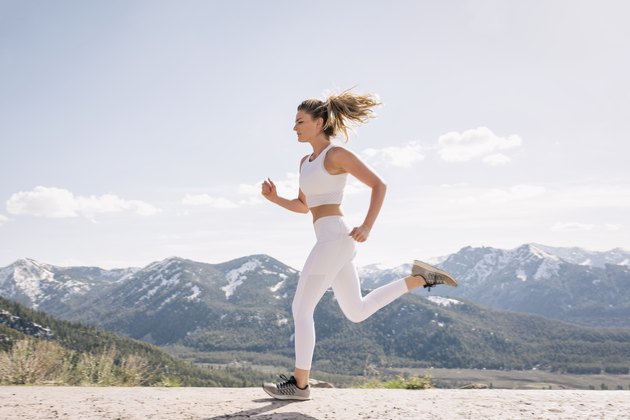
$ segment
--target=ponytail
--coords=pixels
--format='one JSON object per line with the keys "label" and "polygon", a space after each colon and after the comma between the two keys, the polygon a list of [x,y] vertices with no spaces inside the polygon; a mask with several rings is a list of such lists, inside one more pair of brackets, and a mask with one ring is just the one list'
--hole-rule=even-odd
{"label": "ponytail", "polygon": [[317,99],[308,99],[302,102],[298,107],[298,111],[304,111],[308,113],[315,119],[321,117],[324,123],[323,128],[323,133],[329,137],[335,137],[342,132],[347,142],[348,138],[348,128],[367,122],[370,118],[374,118],[373,112],[372,108],[382,104],[375,96],[370,94],[360,95],[354,94],[350,92],[351,88],[338,94],[332,94],[324,101]]}

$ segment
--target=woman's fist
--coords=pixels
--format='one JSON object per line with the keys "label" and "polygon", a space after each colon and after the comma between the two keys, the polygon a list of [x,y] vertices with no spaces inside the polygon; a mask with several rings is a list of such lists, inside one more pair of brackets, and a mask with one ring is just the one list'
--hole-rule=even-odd
{"label": "woman's fist", "polygon": [[267,178],[267,180],[263,181],[261,190],[261,194],[270,201],[274,202],[277,198],[278,197],[276,187],[274,183],[272,182],[270,178]]}
{"label": "woman's fist", "polygon": [[352,238],[358,242],[365,242],[367,239],[371,230],[371,228],[365,225],[360,225],[362,226],[356,227],[355,226],[349,234]]}

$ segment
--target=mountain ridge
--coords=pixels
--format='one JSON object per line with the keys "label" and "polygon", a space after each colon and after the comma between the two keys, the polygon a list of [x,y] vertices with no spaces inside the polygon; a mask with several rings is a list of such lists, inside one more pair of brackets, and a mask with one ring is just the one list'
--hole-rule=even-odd
{"label": "mountain ridge", "polygon": [[[630,254],[619,247],[605,252],[589,251],[576,247],[561,248],[532,243],[528,243],[512,249],[465,246],[456,253],[436,258],[433,263],[455,275],[461,286],[448,292],[454,296],[471,300],[490,307],[539,314],[558,319],[593,325],[609,317],[615,325],[630,325],[630,309],[623,304],[623,298],[630,298],[622,285],[627,281]],[[290,275],[294,276],[300,272],[265,254],[254,254],[214,264],[173,256],[150,263],[144,267],[108,269],[87,266],[61,267],[39,262],[30,258],[20,258],[10,265],[0,269],[0,295],[17,301],[30,307],[61,315],[75,311],[73,307],[81,305],[95,295],[108,295],[120,285],[141,281],[146,286],[136,291],[136,303],[149,300],[153,294],[175,289],[181,280],[176,277],[163,278],[139,277],[148,272],[175,267],[182,263],[195,267],[197,278],[186,280],[188,300],[192,303],[203,293],[218,299],[221,292],[227,300],[239,287],[248,289],[247,282],[248,273],[273,260],[273,269],[267,271],[267,288],[274,288],[274,299],[286,299],[287,291],[281,289]],[[376,263],[358,268],[363,288],[370,289],[407,275],[411,269],[410,263],[389,267]],[[533,304],[540,294],[562,301],[565,307],[553,310]],[[590,298],[580,298],[581,291],[594,287]],[[589,317],[587,312],[595,308],[599,313],[595,318]],[[184,277],[194,277],[195,273],[181,272]],[[620,292],[606,294],[607,290]],[[179,295],[185,291],[178,289]],[[202,272],[203,280],[198,277]]]}
{"label": "mountain ridge", "polygon": [[[420,366],[465,367],[508,369],[525,369],[543,366],[547,369],[575,371],[597,362],[599,369],[614,368],[630,359],[630,330],[585,327],[535,314],[520,313],[479,305],[479,300],[492,295],[504,300],[518,298],[523,290],[544,309],[556,305],[560,293],[545,286],[567,285],[567,281],[557,277],[566,274],[592,275],[581,281],[614,281],[600,276],[618,270],[621,281],[626,281],[627,266],[606,265],[606,269],[572,264],[534,246],[526,244],[513,250],[466,247],[445,259],[440,265],[457,273],[461,286],[455,289],[442,286],[429,294],[424,290],[406,295],[381,310],[361,324],[353,324],[344,318],[331,291],[326,292],[315,313],[318,342],[315,363],[318,369],[329,371],[342,370],[359,373],[392,363]],[[178,257],[170,257],[125,275],[124,281],[103,281],[102,288],[95,287],[64,302],[65,306],[52,307],[61,318],[92,324],[161,346],[180,345],[202,353],[248,352],[255,354],[278,355],[289,361],[293,353],[293,329],[290,305],[300,272],[267,255],[255,254],[216,264],[202,263]],[[405,276],[408,268],[400,266],[389,270],[388,275]],[[476,300],[456,293],[481,292]],[[568,289],[563,292],[566,299],[575,298]],[[368,289],[370,278],[363,278],[363,288]],[[607,299],[620,298],[616,290],[613,296],[598,296]],[[380,267],[374,266],[371,271],[378,276]]]}

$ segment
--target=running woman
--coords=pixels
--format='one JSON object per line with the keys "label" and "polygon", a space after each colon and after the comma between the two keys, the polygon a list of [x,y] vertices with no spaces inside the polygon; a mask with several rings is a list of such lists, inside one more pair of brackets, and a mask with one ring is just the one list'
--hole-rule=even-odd
{"label": "running woman", "polygon": [[[380,309],[406,293],[418,287],[430,287],[440,284],[456,286],[456,280],[446,272],[418,260],[414,261],[410,275],[373,290],[363,298],[360,283],[353,260],[356,255],[356,242],[365,242],[368,238],[382,205],[386,191],[386,183],[356,155],[345,147],[331,144],[331,139],[341,134],[348,140],[347,130],[351,124],[358,125],[373,117],[373,108],[381,104],[374,95],[355,95],[350,89],[338,94],[329,95],[325,101],[317,99],[307,99],[298,106],[294,129],[300,143],[309,143],[314,152],[301,158],[298,197],[292,200],[278,196],[274,182],[268,178],[262,183],[261,192],[266,199],[289,210],[300,213],[311,212],[316,240],[300,274],[296,291],[292,303],[292,312],[294,321],[295,367],[293,376],[280,375],[282,380],[277,383],[263,383],[263,389],[273,398],[305,400],[310,398],[309,378],[315,343],[314,309],[328,288],[332,287],[336,299],[345,316],[352,322],[361,322]],[[371,199],[365,219],[361,225],[350,228],[345,219],[340,207],[348,173],[371,188]]]}

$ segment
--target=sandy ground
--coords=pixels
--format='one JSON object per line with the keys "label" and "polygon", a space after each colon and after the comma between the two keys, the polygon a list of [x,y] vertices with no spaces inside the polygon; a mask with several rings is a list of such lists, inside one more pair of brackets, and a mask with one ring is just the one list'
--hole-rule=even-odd
{"label": "sandy ground", "polygon": [[296,402],[277,401],[270,398],[259,388],[165,388],[79,387],[10,387],[0,387],[0,419],[254,419],[473,419],[630,419],[630,391],[521,390],[455,390],[313,389],[310,401]]}

